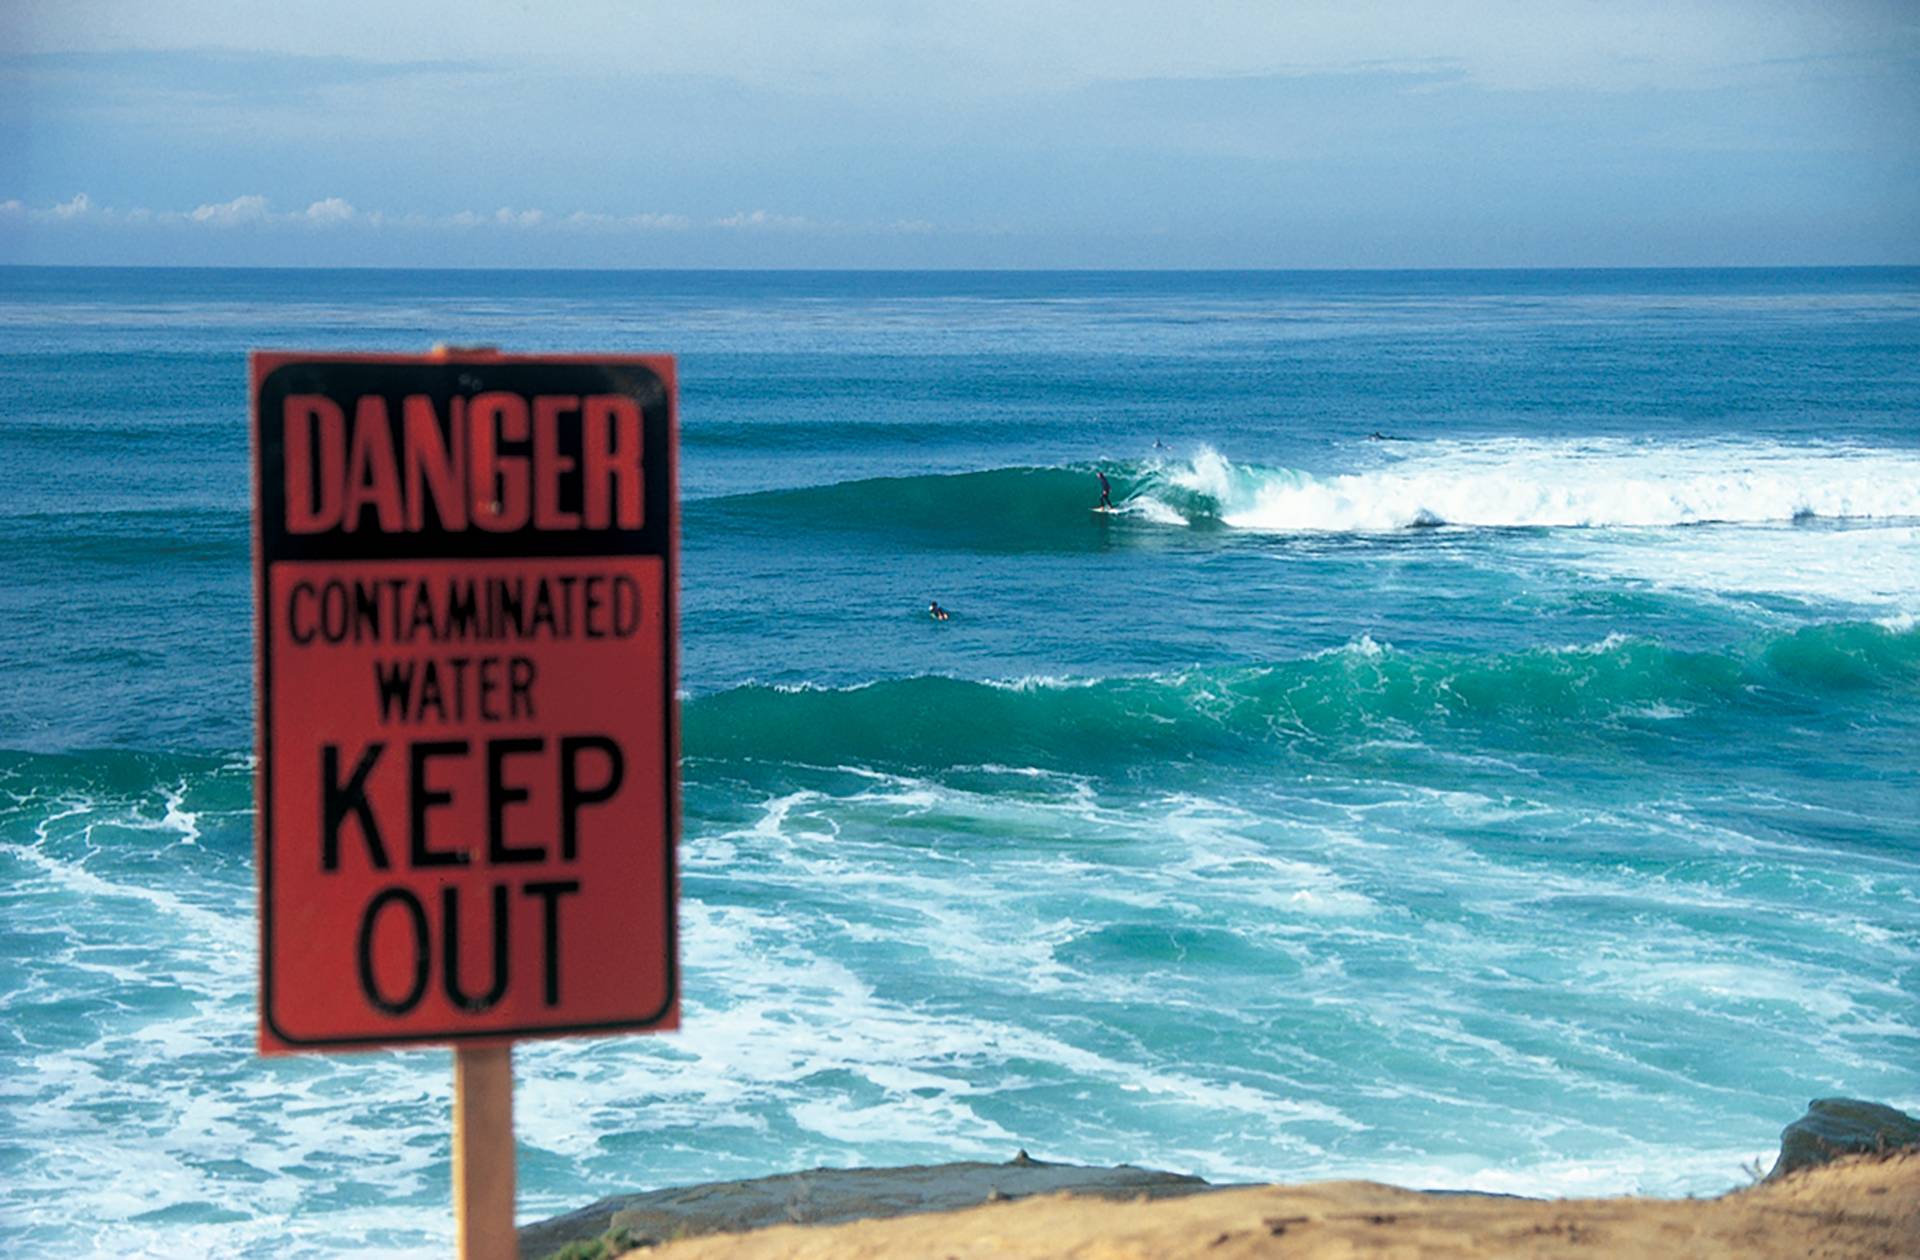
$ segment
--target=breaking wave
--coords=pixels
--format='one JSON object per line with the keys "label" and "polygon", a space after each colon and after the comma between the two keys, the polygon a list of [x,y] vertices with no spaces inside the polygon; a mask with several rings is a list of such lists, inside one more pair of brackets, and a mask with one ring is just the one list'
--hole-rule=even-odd
{"label": "breaking wave", "polygon": [[1911,518],[1920,515],[1920,456],[1903,452],[1709,446],[1644,448],[1625,444],[1546,445],[1518,442],[1443,444],[1380,469],[1328,476],[1235,464],[1207,448],[1187,463],[1154,471],[1136,493],[1138,500],[1156,500],[1186,520],[1215,518],[1232,527],[1273,531],[1378,532],[1425,526],[1528,527],[1655,527],[1721,523],[1769,523],[1809,519]]}
{"label": "breaking wave", "polygon": [[1089,511],[1098,501],[1096,466],[1022,467],[908,478],[881,478],[729,497],[694,505],[692,513],[721,512],[732,522],[891,533],[945,545],[1016,549],[1105,545],[1111,530],[1148,525],[1298,533],[1378,533],[1425,527],[1526,528],[1667,527],[1705,524],[1920,518],[1920,452],[1849,447],[1498,440],[1380,446],[1376,467],[1332,473],[1238,463],[1205,446],[1188,459],[1098,464],[1112,482],[1118,514],[1108,518]]}

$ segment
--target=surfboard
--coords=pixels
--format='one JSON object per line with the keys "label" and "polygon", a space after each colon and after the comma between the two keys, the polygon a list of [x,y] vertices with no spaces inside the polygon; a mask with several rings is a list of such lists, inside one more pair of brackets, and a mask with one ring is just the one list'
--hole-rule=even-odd
{"label": "surfboard", "polygon": [[1120,514],[1121,509],[1117,507],[1097,505],[1091,508],[1091,511],[1097,514],[1113,515]]}

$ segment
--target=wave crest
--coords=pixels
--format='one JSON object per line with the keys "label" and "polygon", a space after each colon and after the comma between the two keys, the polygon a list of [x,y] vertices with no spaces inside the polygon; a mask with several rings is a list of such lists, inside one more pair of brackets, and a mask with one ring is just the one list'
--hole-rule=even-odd
{"label": "wave crest", "polygon": [[1842,704],[1846,695],[1920,688],[1920,628],[1897,629],[1868,621],[1813,626],[1730,652],[1684,651],[1647,639],[1611,636],[1595,644],[1480,656],[1399,651],[1364,637],[1345,648],[1284,662],[1190,670],[1177,674],[1014,685],[926,675],[842,689],[743,686],[688,701],[684,724],[686,752],[693,757],[811,764],[920,767],[991,762],[1082,769],[1152,760],[1205,760],[1263,745],[1327,752],[1385,736],[1441,734],[1468,727],[1475,742],[1502,742],[1502,732],[1533,748],[1546,730],[1562,742],[1633,719],[1660,719],[1741,708],[1762,717],[1816,700]]}
{"label": "wave crest", "polygon": [[693,505],[690,512],[721,512],[732,525],[876,532],[932,544],[1004,550],[1097,548],[1113,542],[1115,529],[1166,526],[1290,533],[1379,533],[1438,526],[1500,528],[1670,527],[1714,523],[1782,523],[1810,519],[1920,519],[1920,453],[1881,449],[1750,444],[1652,444],[1612,441],[1567,442],[1500,439],[1370,447],[1374,468],[1331,473],[1240,463],[1204,446],[1189,459],[1114,462],[1097,465],[1112,481],[1117,516],[1093,514],[1100,493],[1095,466],[1015,467],[914,477],[888,477],[734,496]]}
{"label": "wave crest", "polygon": [[1786,522],[1814,517],[1839,519],[1920,517],[1920,457],[1899,452],[1759,447],[1643,447],[1614,443],[1561,445],[1509,442],[1438,444],[1385,468],[1327,476],[1237,464],[1205,447],[1189,462],[1148,471],[1133,494],[1133,502],[1173,509],[1187,520],[1214,519],[1235,528],[1280,532],[1379,532],[1446,525],[1500,528],[1579,527],[1656,527],[1700,524]]}

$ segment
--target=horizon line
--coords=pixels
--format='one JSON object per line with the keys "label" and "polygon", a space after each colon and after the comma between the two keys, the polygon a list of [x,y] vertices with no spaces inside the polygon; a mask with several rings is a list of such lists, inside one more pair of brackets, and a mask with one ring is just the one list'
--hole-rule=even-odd
{"label": "horizon line", "polygon": [[1614,273],[1728,271],[1771,272],[1920,270],[1920,261],[1902,262],[1840,263],[1524,264],[1383,266],[1223,266],[1203,267],[1129,266],[867,267],[705,266],[627,266],[443,265],[415,266],[357,263],[330,264],[74,263],[0,262],[0,271],[338,272],[513,272],[566,274],[710,274],[721,273],[787,275],[1053,274],[1176,275],[1325,274],[1432,274],[1570,272]]}

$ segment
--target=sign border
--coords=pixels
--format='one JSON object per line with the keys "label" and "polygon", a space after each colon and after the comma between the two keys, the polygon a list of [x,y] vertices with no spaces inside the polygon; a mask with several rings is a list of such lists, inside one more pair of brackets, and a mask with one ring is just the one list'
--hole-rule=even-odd
{"label": "sign border", "polygon": [[[677,1029],[680,998],[678,847],[681,816],[681,736],[678,691],[679,498],[678,491],[678,401],[675,359],[664,354],[506,354],[488,349],[445,349],[426,354],[272,350],[249,353],[249,457],[255,650],[255,862],[259,972],[257,1050],[263,1054],[441,1045],[460,1047],[509,1044],[515,1040]],[[667,996],[661,1008],[640,1019],[462,1032],[458,1030],[318,1038],[289,1035],[275,1022],[269,949],[272,936],[272,783],[271,604],[261,515],[263,478],[260,403],[262,386],[277,370],[290,364],[437,366],[560,365],[642,367],[658,377],[666,396],[667,522],[663,588],[666,607],[662,669],[668,731],[662,743],[666,791],[664,844],[665,930]],[[577,557],[532,555],[505,557],[518,561]]]}

